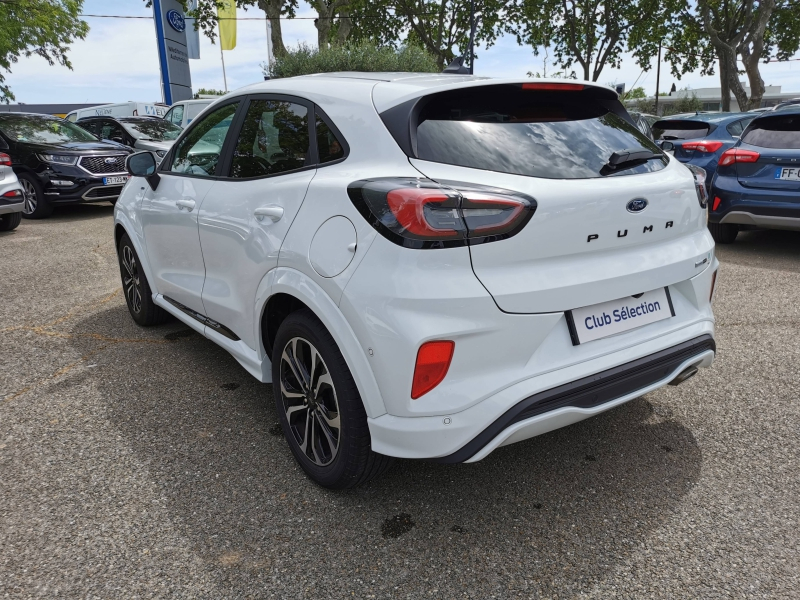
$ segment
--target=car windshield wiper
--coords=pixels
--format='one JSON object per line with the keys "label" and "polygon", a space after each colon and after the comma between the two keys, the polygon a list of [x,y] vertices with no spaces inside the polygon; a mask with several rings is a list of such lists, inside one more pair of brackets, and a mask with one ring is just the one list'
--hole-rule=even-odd
{"label": "car windshield wiper", "polygon": [[644,148],[632,148],[622,150],[615,152],[610,156],[606,165],[601,169],[600,174],[605,176],[629,168],[642,164],[653,158],[661,157],[661,153],[655,153],[648,149]]}

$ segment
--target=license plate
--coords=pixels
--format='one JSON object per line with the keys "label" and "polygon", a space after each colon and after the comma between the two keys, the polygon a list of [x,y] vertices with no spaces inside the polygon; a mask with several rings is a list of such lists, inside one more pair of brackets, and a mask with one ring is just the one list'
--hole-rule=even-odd
{"label": "license plate", "polygon": [[620,333],[675,316],[668,288],[661,288],[640,295],[628,297],[567,311],[566,315],[573,346]]}
{"label": "license plate", "polygon": [[103,185],[113,185],[124,184],[128,180],[128,176],[113,176],[109,177],[103,177]]}
{"label": "license plate", "polygon": [[776,170],[775,179],[795,181],[800,181],[800,168],[795,167],[793,168],[779,168]]}

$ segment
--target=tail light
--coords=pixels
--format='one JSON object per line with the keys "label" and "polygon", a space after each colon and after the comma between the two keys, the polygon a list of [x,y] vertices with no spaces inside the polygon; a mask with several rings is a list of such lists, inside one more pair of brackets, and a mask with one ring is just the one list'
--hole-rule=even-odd
{"label": "tail light", "polygon": [[719,161],[719,166],[728,166],[737,163],[754,163],[758,161],[760,157],[759,152],[738,148],[731,148],[722,154]]}
{"label": "tail light", "polygon": [[451,363],[455,345],[454,341],[431,341],[423,344],[419,349],[416,360],[412,384],[411,399],[417,399],[437,386],[445,378]]}
{"label": "tail light", "polygon": [[526,195],[492,187],[454,182],[437,182],[427,179],[405,178],[380,178],[353,182],[348,188],[349,197],[364,218],[389,240],[401,246],[420,249],[455,247],[504,239],[518,233],[530,219],[536,208],[536,200]]}
{"label": "tail light", "polygon": [[714,199],[712,207],[712,211],[716,211],[721,203],[721,198],[717,195]]}
{"label": "tail light", "polygon": [[5,198],[19,198],[23,195],[21,190],[17,189],[6,192],[2,196]]}
{"label": "tail light", "polygon": [[707,174],[705,170],[692,164],[686,164],[687,168],[691,171],[694,178],[696,191],[701,208],[706,208],[708,200],[707,183]]}
{"label": "tail light", "polygon": [[717,141],[698,141],[696,142],[685,142],[681,144],[682,148],[686,150],[694,150],[707,153],[713,153],[722,148],[723,142]]}
{"label": "tail light", "polygon": [[11,158],[8,154],[4,153],[0,153],[0,165],[5,166],[11,166],[12,164]]}

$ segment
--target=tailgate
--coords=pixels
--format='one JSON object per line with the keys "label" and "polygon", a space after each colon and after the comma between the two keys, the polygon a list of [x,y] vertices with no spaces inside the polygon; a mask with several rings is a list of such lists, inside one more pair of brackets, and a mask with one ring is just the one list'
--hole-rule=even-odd
{"label": "tailgate", "polygon": [[[641,293],[688,279],[700,272],[704,266],[695,264],[709,257],[713,244],[705,228],[705,213],[699,205],[691,173],[675,160],[661,171],[621,177],[551,180],[493,172],[412,159],[412,164],[430,179],[478,183],[521,192],[533,197],[538,205],[533,217],[519,233],[508,239],[470,246],[474,272],[503,311],[514,313],[558,312]],[[648,206],[640,212],[629,212],[628,203],[635,198],[645,198]]]}
{"label": "tailgate", "polygon": [[744,133],[740,145],[732,151],[738,180],[742,186],[750,188],[776,190],[790,192],[800,191],[800,112],[759,118],[754,120]]}

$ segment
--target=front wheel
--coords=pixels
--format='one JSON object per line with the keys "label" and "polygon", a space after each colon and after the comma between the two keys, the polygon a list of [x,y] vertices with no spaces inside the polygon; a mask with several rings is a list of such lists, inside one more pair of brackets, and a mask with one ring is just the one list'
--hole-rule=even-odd
{"label": "front wheel", "polygon": [[366,482],[382,473],[391,465],[392,458],[372,452],[366,413],[356,385],[344,359],[331,335],[311,311],[305,309],[290,314],[278,328],[272,355],[272,370],[275,403],[283,431],[294,457],[310,478],[321,486],[333,489],[351,488]]}
{"label": "front wheel", "polygon": [[154,303],[152,297],[152,293],[138,256],[128,235],[124,233],[118,248],[118,257],[124,294],[131,316],[137,324],[144,326],[156,325],[166,322],[170,317],[169,313]]}
{"label": "front wheel", "polygon": [[36,176],[28,173],[20,173],[18,177],[23,193],[23,217],[30,219],[39,219],[47,217],[51,215],[53,211],[53,206],[44,196],[42,187]]}
{"label": "front wheel", "polygon": [[739,232],[739,226],[735,224],[712,223],[708,223],[709,230],[715,242],[722,244],[729,244],[734,242]]}

